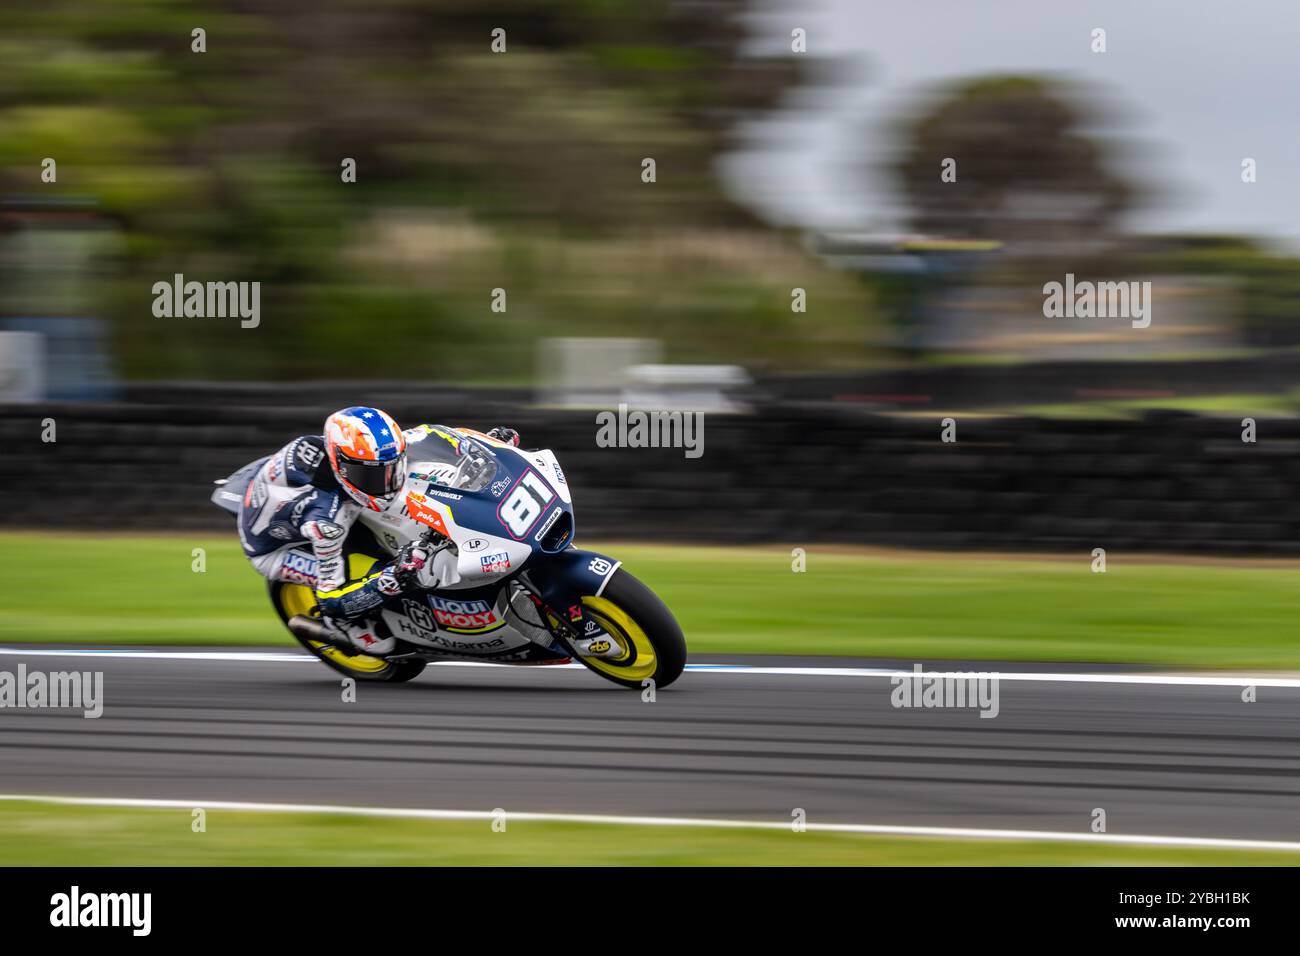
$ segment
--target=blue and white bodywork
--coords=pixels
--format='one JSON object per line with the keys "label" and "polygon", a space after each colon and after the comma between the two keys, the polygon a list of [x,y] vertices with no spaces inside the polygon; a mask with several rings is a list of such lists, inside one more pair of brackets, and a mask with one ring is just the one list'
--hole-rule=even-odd
{"label": "blue and white bodywork", "polygon": [[602,630],[583,617],[582,596],[600,594],[621,563],[610,557],[573,547],[575,522],[571,495],[562,469],[551,450],[523,451],[475,431],[428,424],[408,431],[408,477],[401,493],[404,507],[362,514],[360,520],[391,555],[432,527],[455,545],[436,552],[429,572],[439,587],[385,607],[381,618],[396,637],[437,655],[544,664],[569,659],[570,651],[557,642],[542,615],[566,621],[581,639],[568,641],[574,653],[585,656],[609,649]]}

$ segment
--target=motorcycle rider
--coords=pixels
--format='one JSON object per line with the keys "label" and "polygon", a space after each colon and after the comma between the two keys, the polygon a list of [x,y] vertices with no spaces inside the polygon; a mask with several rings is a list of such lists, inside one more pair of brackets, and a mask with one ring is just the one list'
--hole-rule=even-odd
{"label": "motorcycle rider", "polygon": [[[345,544],[355,521],[364,509],[382,513],[397,502],[406,477],[408,441],[419,441],[428,431],[422,428],[403,432],[392,417],[378,408],[352,405],[327,417],[322,434],[297,437],[271,456],[257,471],[246,492],[237,524],[241,543],[254,568],[268,579],[313,587],[325,622],[348,639],[355,650],[372,654],[387,654],[396,644],[392,637],[380,638],[363,619],[386,600],[414,590],[417,576],[428,557],[428,546],[412,541],[391,562],[359,579],[350,581]],[[498,427],[486,433],[489,437],[517,447],[520,436],[512,429]]]}

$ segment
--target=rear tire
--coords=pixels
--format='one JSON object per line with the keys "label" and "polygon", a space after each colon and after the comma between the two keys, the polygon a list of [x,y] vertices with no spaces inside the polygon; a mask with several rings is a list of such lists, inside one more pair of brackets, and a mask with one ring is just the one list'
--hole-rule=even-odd
{"label": "rear tire", "polygon": [[[426,661],[390,661],[362,654],[351,656],[332,646],[300,637],[289,630],[294,639],[316,658],[343,675],[362,681],[395,683],[406,682],[420,675],[426,667]],[[313,611],[316,601],[311,589],[304,585],[282,582],[269,582],[270,598],[287,629],[288,620],[295,615],[318,617]]]}
{"label": "rear tire", "polygon": [[686,643],[680,627],[669,609],[655,593],[620,567],[608,581],[600,596],[587,596],[582,598],[584,616],[593,619],[623,647],[624,655],[616,659],[574,655],[584,666],[606,679],[625,687],[640,690],[648,679],[657,688],[667,687],[681,675],[687,659]]}

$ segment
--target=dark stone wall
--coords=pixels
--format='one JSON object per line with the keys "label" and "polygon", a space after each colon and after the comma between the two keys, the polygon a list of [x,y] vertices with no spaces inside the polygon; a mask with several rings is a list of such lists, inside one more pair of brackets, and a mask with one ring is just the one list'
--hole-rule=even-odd
{"label": "dark stone wall", "polygon": [[[937,548],[1194,552],[1300,556],[1300,420],[1258,420],[1258,443],[1242,443],[1240,420],[1157,412],[1133,421],[1058,421],[1031,419],[958,419],[956,444],[942,443],[938,418],[878,416],[841,405],[772,405],[746,416],[706,415],[703,457],[688,460],[680,449],[603,449],[596,446],[595,414],[524,407],[479,394],[358,394],[356,401],[383,403],[405,427],[429,420],[477,426],[514,424],[530,447],[552,447],[565,468],[575,500],[579,536],[714,542],[835,542]],[[0,405],[0,482],[7,505],[0,518],[7,525],[99,529],[229,529],[229,519],[208,502],[212,481],[302,433],[318,433],[329,404],[285,405],[290,396],[277,394],[267,403],[214,401],[196,391],[192,403]],[[56,419],[57,443],[41,442],[41,421]]]}

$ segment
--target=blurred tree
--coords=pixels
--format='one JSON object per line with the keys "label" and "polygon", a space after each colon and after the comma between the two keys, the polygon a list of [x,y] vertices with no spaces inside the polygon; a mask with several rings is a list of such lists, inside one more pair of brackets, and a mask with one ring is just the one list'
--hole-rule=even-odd
{"label": "blurred tree", "polygon": [[[1080,241],[1109,233],[1133,196],[1132,188],[1107,167],[1101,146],[1082,131],[1089,118],[1049,81],[1025,77],[988,77],[960,84],[901,129],[902,154],[892,168],[903,184],[910,206],[912,227],[922,233],[1001,240],[1013,247],[1053,239]],[[956,182],[941,180],[941,164],[947,159],[956,160]]]}
{"label": "blurred tree", "polygon": [[[393,352],[392,338],[440,332],[464,348],[458,372],[504,363],[517,375],[530,361],[527,342],[549,328],[504,316],[495,330],[511,347],[492,351],[493,330],[478,319],[491,286],[539,290],[572,256],[539,265],[565,243],[696,229],[756,231],[757,222],[719,188],[712,169],[739,119],[771,106],[799,78],[804,57],[754,57],[745,53],[747,0],[451,0],[7,0],[0,15],[0,191],[36,191],[39,159],[58,158],[59,190],[90,197],[123,229],[126,250],[104,292],[128,372],[146,376],[422,374],[433,365],[428,351]],[[149,314],[149,287],[179,271],[192,278],[261,280],[264,312],[275,317],[253,334],[197,323],[164,327]],[[490,231],[472,264],[421,250],[446,271],[387,273],[370,246],[386,235],[375,221],[421,213],[431,217],[452,213]],[[604,302],[595,294],[610,278],[569,273],[565,294],[578,310],[560,321],[603,320],[607,334],[645,334],[660,319],[646,290],[661,278],[633,263],[621,290]],[[714,340],[735,342],[749,319],[743,297],[712,312]],[[643,157],[656,159],[659,179],[651,186],[639,179]],[[341,184],[340,162],[356,159],[357,183]],[[506,53],[493,53],[489,43],[496,28],[506,30]],[[191,30],[206,30],[206,53],[191,51]],[[684,330],[687,343],[700,331],[697,321]],[[628,306],[629,289],[645,300]],[[612,314],[628,328],[608,328]]]}
{"label": "blurred tree", "polygon": [[1152,271],[1229,279],[1240,297],[1240,324],[1243,344],[1260,348],[1294,348],[1300,345],[1300,258],[1269,249],[1264,243],[1248,237],[1211,235],[1149,237],[1137,261]]}

